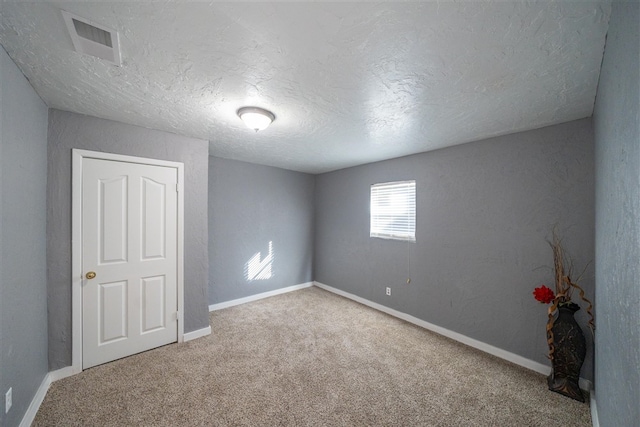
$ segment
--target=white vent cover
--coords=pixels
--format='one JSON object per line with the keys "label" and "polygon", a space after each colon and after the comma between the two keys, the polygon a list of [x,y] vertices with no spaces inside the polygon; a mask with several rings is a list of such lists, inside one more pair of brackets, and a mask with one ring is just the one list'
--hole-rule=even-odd
{"label": "white vent cover", "polygon": [[62,11],[63,16],[73,43],[74,47],[77,52],[94,56],[110,62],[118,66],[122,65],[119,47],[119,40],[118,33],[114,30],[68,12]]}

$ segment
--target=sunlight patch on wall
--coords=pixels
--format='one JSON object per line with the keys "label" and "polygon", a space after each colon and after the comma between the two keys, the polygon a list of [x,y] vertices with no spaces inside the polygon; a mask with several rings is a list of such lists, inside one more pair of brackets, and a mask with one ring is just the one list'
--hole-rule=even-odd
{"label": "sunlight patch on wall", "polygon": [[266,280],[273,277],[272,265],[274,258],[273,243],[271,240],[268,245],[268,254],[262,259],[262,253],[258,252],[251,257],[245,264],[245,276],[248,282],[259,280]]}

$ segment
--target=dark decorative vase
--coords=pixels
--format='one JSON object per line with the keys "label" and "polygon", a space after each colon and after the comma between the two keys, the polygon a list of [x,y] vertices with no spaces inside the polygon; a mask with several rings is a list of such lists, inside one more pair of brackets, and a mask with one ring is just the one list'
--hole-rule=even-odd
{"label": "dark decorative vase", "polygon": [[579,387],[579,377],[586,353],[586,342],[583,332],[574,317],[574,313],[581,308],[575,303],[570,303],[558,307],[558,315],[552,326],[554,351],[552,357],[552,371],[548,378],[549,390],[559,393],[584,403],[584,398]]}

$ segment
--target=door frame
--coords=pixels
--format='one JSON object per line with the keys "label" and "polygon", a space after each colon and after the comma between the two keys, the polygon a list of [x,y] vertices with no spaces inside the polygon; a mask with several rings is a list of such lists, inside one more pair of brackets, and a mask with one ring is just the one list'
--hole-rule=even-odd
{"label": "door frame", "polygon": [[83,348],[82,327],[82,285],[83,281],[82,254],[82,178],[83,159],[97,159],[175,168],[178,176],[177,213],[177,280],[178,324],[177,339],[179,343],[184,342],[184,202],[184,163],[176,162],[78,149],[72,149],[72,274],[71,278],[72,294],[72,367],[73,373],[82,372]]}

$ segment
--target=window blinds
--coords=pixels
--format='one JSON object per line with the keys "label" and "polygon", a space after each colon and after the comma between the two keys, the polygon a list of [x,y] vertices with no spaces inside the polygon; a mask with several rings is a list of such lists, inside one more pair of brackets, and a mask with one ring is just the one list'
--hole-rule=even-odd
{"label": "window blinds", "polygon": [[415,241],[416,202],[415,187],[415,180],[410,181],[404,181],[375,184],[371,186],[370,219],[370,237],[374,237],[410,241]]}

